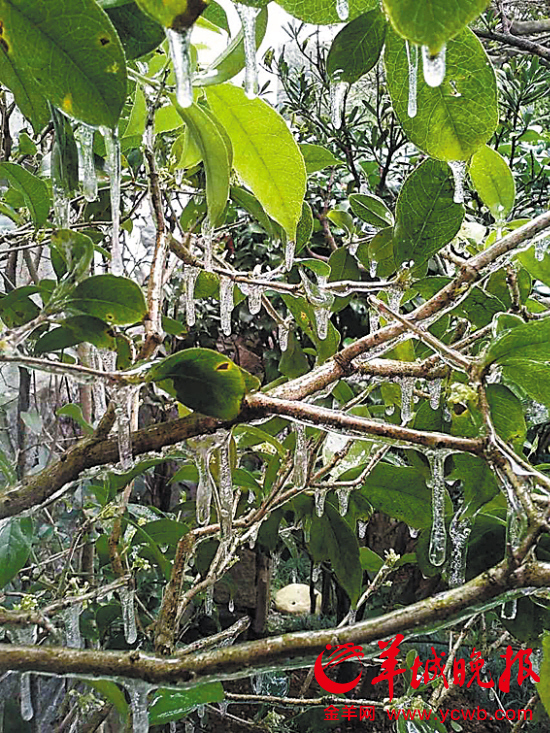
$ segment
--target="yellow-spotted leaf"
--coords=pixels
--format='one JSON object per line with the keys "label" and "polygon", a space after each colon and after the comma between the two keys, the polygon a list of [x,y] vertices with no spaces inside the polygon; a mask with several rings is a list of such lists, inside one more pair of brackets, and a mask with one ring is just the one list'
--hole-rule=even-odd
{"label": "yellow-spotted leaf", "polygon": [[505,220],[512,210],[515,199],[515,181],[511,170],[505,159],[495,150],[485,145],[478,150],[471,159],[469,170],[471,180],[478,194],[496,220],[501,221]]}
{"label": "yellow-spotted leaf", "polygon": [[208,102],[217,119],[222,123],[232,143],[234,154],[234,166],[238,174],[259,200],[266,212],[282,226],[290,239],[295,239],[297,224],[301,217],[307,177],[304,160],[299,148],[282,117],[262,99],[248,99],[243,90],[227,83],[206,89]]}
{"label": "yellow-spotted leaf", "polygon": [[134,282],[126,278],[106,274],[90,277],[80,283],[73,292],[68,304],[69,308],[95,317],[113,325],[125,325],[140,322],[148,311],[141,288]]}

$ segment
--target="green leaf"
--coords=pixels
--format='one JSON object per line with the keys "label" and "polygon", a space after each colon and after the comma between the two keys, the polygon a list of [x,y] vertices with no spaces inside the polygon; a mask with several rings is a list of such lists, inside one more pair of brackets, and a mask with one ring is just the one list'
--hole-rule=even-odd
{"label": "green leaf", "polygon": [[340,515],[333,506],[327,503],[323,517],[318,517],[314,512],[311,518],[311,538],[309,544],[309,550],[315,562],[320,562],[326,559],[330,560],[338,581],[350,598],[351,603],[354,608],[361,594],[362,578],[362,571],[360,559],[359,548],[355,534],[347,522]]}
{"label": "green leaf", "polygon": [[147,536],[137,533],[132,541],[133,545],[146,543],[151,539],[158,545],[177,545],[180,539],[189,532],[189,527],[184,523],[169,519],[161,519],[152,521],[140,526]]}
{"label": "green leaf", "polygon": [[[278,0],[278,4],[282,7],[291,15],[305,22],[313,24],[327,25],[343,22],[338,14],[334,0]],[[379,6],[378,0],[349,0],[349,13],[348,20],[352,20],[358,16]]]}
{"label": "green leaf", "polygon": [[0,7],[3,29],[4,48],[22,73],[33,78],[44,96],[63,112],[94,126],[116,127],[126,98],[126,66],[124,52],[114,27],[105,12],[92,0],[59,0],[53,13],[50,4],[37,0],[1,0]]}
{"label": "green leaf", "polygon": [[377,573],[381,569],[384,564],[384,560],[374,551],[367,547],[360,547],[360,560],[362,569],[372,573]]}
{"label": "green leaf", "polygon": [[441,85],[435,88],[428,86],[419,72],[417,96],[418,114],[411,118],[408,114],[408,65],[405,41],[388,28],[384,58],[388,85],[394,109],[408,138],[419,148],[434,158],[449,161],[467,160],[491,137],[498,123],[497,91],[495,73],[480,42],[470,30],[466,29],[448,44],[446,59],[446,75]]}
{"label": "green leaf", "polygon": [[383,0],[383,4],[393,26],[398,33],[405,38],[417,44],[427,46],[431,54],[437,53],[448,40],[454,37],[482,12],[488,4],[488,0],[452,0],[448,2],[442,2],[438,0]]}
{"label": "green leaf", "polygon": [[337,351],[340,341],[340,334],[334,326],[329,320],[327,338],[323,340],[318,337],[313,307],[303,298],[299,298],[285,294],[281,296],[292,314],[297,324],[312,342],[316,350],[318,363],[322,363]]}
{"label": "green leaf", "polygon": [[288,344],[286,349],[282,354],[279,364],[279,372],[290,379],[296,378],[306,373],[310,370],[308,359],[300,345],[295,333],[291,331],[288,337]]}
{"label": "green leaf", "polygon": [[28,297],[39,292],[39,288],[35,286],[23,286],[13,290],[8,294],[0,297],[0,316],[7,327],[11,328],[22,325],[28,322],[37,316],[40,311],[39,307]]}
{"label": "green leaf", "polygon": [[52,249],[55,248],[63,262],[65,268],[61,276],[56,272],[59,279],[67,274],[74,282],[79,280],[88,273],[94,251],[94,247],[92,239],[84,234],[66,229],[56,231],[52,238]]}
{"label": "green leaf", "polygon": [[188,690],[160,688],[155,691],[153,702],[149,708],[149,726],[155,726],[162,725],[171,721],[179,720],[188,716],[196,706],[216,702],[221,702],[224,698],[224,691],[221,682],[210,682],[192,688]]}
{"label": "green leaf", "polygon": [[376,274],[381,278],[386,278],[392,275],[397,269],[394,256],[394,232],[392,227],[386,227],[377,233],[372,240],[361,244],[357,251],[357,258],[368,270],[374,262],[376,265]]}
{"label": "green leaf", "polygon": [[17,520],[17,519],[4,520],[0,527],[0,588],[4,588],[7,583],[14,578],[17,574],[25,565],[30,554],[32,537],[32,522],[28,519]]}
{"label": "green leaf", "polygon": [[155,50],[165,40],[165,33],[161,26],[142,12],[133,1],[122,6],[107,9],[108,16],[116,29],[128,60],[134,60]]}
{"label": "green leaf", "polygon": [[346,211],[339,209],[332,209],[327,214],[327,218],[333,222],[337,227],[345,232],[347,237],[351,237],[355,230],[353,219],[351,215]]}
{"label": "green leaf", "polygon": [[35,132],[39,132],[48,122],[50,118],[50,109],[39,87],[31,75],[27,74],[17,66],[11,53],[10,55],[0,43],[0,82],[12,91],[17,105],[23,114],[31,123]]}
{"label": "green leaf", "polygon": [[129,707],[123,692],[117,684],[107,679],[91,679],[87,678],[82,681],[87,685],[98,691],[107,701],[113,704],[123,721],[127,721],[129,714]]}
{"label": "green leaf", "polygon": [[306,143],[300,143],[299,147],[304,159],[306,170],[308,176],[314,173],[324,169],[330,166],[340,166],[344,164],[335,157],[331,151],[321,145]]}
{"label": "green leaf", "polygon": [[397,265],[412,259],[417,264],[423,263],[451,240],[459,230],[464,216],[464,206],[453,201],[454,188],[449,168],[445,163],[429,159],[416,168],[403,184],[396,206],[396,219],[393,254]]}
{"label": "green leaf", "polygon": [[69,301],[69,306],[74,309],[96,317],[110,324],[125,325],[140,322],[148,311],[141,288],[136,283],[126,278],[107,274],[94,276],[84,280],[75,288]]}
{"label": "green leaf", "polygon": [[371,194],[351,194],[349,197],[350,206],[353,213],[361,219],[375,227],[382,228],[394,225],[394,219],[392,214],[382,199]]}
{"label": "green leaf", "polygon": [[177,399],[191,409],[220,419],[231,420],[238,415],[244,395],[251,389],[259,387],[259,380],[248,374],[226,357],[212,350],[200,348],[191,348],[168,357],[152,367],[147,376],[148,381],[161,382],[165,380],[171,380]]}
{"label": "green leaf", "polygon": [[296,233],[296,240],[295,253],[298,254],[307,244],[310,240],[313,232],[313,224],[314,226],[313,213],[311,207],[305,200],[302,206],[302,215],[298,223]]}
{"label": "green leaf", "polygon": [[14,163],[4,162],[0,164],[0,177],[7,179],[10,185],[22,195],[26,206],[29,210],[34,224],[37,228],[43,225],[46,221],[48,217],[51,201],[47,186],[45,182],[31,173],[20,165]]}
{"label": "green leaf", "polygon": [[[346,248],[341,247],[332,253],[329,259],[329,265],[331,270],[328,282],[349,281],[361,281],[361,274],[355,258],[350,254]],[[333,312],[339,312],[349,304],[352,295],[342,297],[335,297],[332,309]]]}
{"label": "green leaf", "polygon": [[541,261],[536,257],[536,249],[534,245],[528,249],[518,253],[516,258],[532,277],[542,282],[546,285],[550,285],[550,253],[545,253]]}
{"label": "green leaf", "polygon": [[336,36],[333,41],[326,62],[326,69],[331,79],[352,84],[371,70],[376,64],[380,56],[384,41],[387,23],[385,18],[380,10],[377,8],[356,18],[345,26]]}
{"label": "green leaf", "polygon": [[515,183],[513,175],[507,162],[496,150],[485,145],[474,154],[469,165],[469,174],[475,189],[494,217],[498,221],[504,221],[510,213],[513,207],[515,199]]}
{"label": "green leaf", "polygon": [[111,326],[100,319],[93,316],[82,316],[68,317],[60,326],[49,331],[39,338],[35,346],[35,353],[38,354],[65,349],[84,342],[90,343],[99,348],[114,350],[116,346],[116,342],[112,332]]}
{"label": "green leaf", "polygon": [[475,456],[462,453],[458,453],[453,456],[454,469],[451,475],[452,480],[462,480],[465,512],[465,516],[474,517],[482,507],[499,494],[500,488],[493,472],[487,462]]}
{"label": "green leaf", "polygon": [[542,643],[543,657],[539,672],[540,681],[536,685],[538,693],[548,715],[550,715],[550,632],[545,632],[542,638]]}
{"label": "green leaf", "polygon": [[94,427],[86,421],[83,415],[81,405],[74,403],[69,403],[60,408],[56,412],[57,417],[69,417],[77,423],[82,428],[84,435],[92,435],[94,431]]}
{"label": "green leaf", "polygon": [[550,317],[541,320],[532,322],[504,331],[498,338],[493,341],[484,355],[482,361],[484,367],[495,362],[504,366],[514,362],[519,358],[546,363],[550,360]]}
{"label": "green leaf", "polygon": [[232,154],[224,136],[210,114],[195,103],[186,109],[176,106],[182,119],[188,126],[199,148],[204,163],[206,174],[206,195],[209,221],[212,226],[217,226],[221,219],[229,196],[229,184]]}
{"label": "green leaf", "polygon": [[205,10],[207,3],[202,0],[195,2],[188,2],[188,0],[135,0],[140,9],[158,23],[167,28],[172,28],[178,30],[182,30],[191,27],[200,14]]}
{"label": "green leaf", "polygon": [[523,408],[521,402],[512,391],[502,384],[488,384],[486,390],[486,395],[490,410],[492,421],[497,432],[505,441],[512,442],[517,449],[521,451],[527,432],[527,428],[523,412]]}
{"label": "green leaf", "polygon": [[225,84],[207,89],[208,102],[214,113],[225,128],[232,142],[234,153],[234,167],[244,182],[253,192],[269,215],[283,227],[290,239],[295,239],[297,225],[301,216],[306,184],[306,171],[304,162],[297,144],[282,117],[261,99],[248,99],[242,89]]}

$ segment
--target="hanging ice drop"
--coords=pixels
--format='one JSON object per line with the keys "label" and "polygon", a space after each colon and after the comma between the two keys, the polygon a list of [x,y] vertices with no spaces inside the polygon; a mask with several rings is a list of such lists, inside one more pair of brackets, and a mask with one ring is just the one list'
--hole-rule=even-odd
{"label": "hanging ice drop", "polygon": [[148,733],[149,729],[148,700],[148,694],[151,688],[149,684],[141,680],[125,680],[125,685],[129,692],[133,726],[133,733]]}
{"label": "hanging ice drop", "polygon": [[201,227],[203,251],[204,263],[204,268],[207,272],[211,272],[213,269],[213,240],[214,228],[208,219],[205,219]]}
{"label": "hanging ice drop", "polygon": [[289,329],[288,325],[286,321],[278,323],[278,334],[280,346],[282,352],[286,351],[288,345],[289,333]]}
{"label": "hanging ice drop", "polygon": [[183,281],[185,289],[186,316],[186,320],[188,327],[192,327],[196,321],[195,309],[194,292],[196,281],[200,272],[199,268],[189,265],[184,265],[183,274]]}
{"label": "hanging ice drop", "polygon": [[472,521],[471,517],[461,518],[461,511],[457,511],[452,520],[449,531],[452,547],[451,565],[450,570],[449,581],[450,587],[459,587],[465,583],[466,561],[468,546],[468,541],[472,527]]}
{"label": "hanging ice drop", "polygon": [[285,244],[285,267],[287,271],[290,271],[293,267],[295,251],[295,240],[287,240]]}
{"label": "hanging ice drop", "polygon": [[341,128],[343,121],[343,116],[345,109],[345,101],[346,95],[349,85],[347,82],[331,81],[329,89],[329,100],[332,125],[337,129]]}
{"label": "hanging ice drop", "polygon": [[349,501],[351,493],[351,488],[338,488],[336,491],[339,503],[339,512],[342,517],[346,515],[348,510],[349,505]]}
{"label": "hanging ice drop", "polygon": [[251,315],[255,315],[259,313],[261,309],[262,305],[262,297],[263,291],[261,285],[255,285],[253,284],[249,286],[248,295],[248,308]]}
{"label": "hanging ice drop", "polygon": [[426,452],[429,462],[432,476],[431,480],[432,496],[432,525],[429,552],[429,559],[432,565],[436,566],[440,566],[445,562],[446,554],[446,546],[447,536],[445,524],[445,491],[444,468],[445,459],[447,454],[445,451],[433,451],[431,450]]}
{"label": "hanging ice drop", "polygon": [[224,335],[229,336],[231,335],[231,317],[234,303],[233,299],[234,281],[230,278],[223,276],[220,279],[220,309],[221,329]]}
{"label": "hanging ice drop", "polygon": [[205,603],[205,613],[207,616],[211,616],[213,612],[214,596],[214,586],[210,584],[206,590]]}
{"label": "hanging ice drop", "polygon": [[34,711],[32,702],[31,681],[31,672],[23,672],[20,676],[20,689],[21,703],[20,701],[21,716],[24,721],[30,721],[34,716]]}
{"label": "hanging ice drop", "polygon": [[436,55],[431,55],[427,46],[422,46],[423,73],[426,84],[431,87],[437,87],[441,85],[444,79],[446,68],[445,64],[446,48],[444,45]]}
{"label": "hanging ice drop", "polygon": [[439,378],[437,378],[432,380],[428,380],[427,383],[428,392],[430,397],[429,402],[431,409],[437,410],[439,406],[442,384],[442,380]]}
{"label": "hanging ice drop", "polygon": [[211,445],[207,448],[199,447],[196,456],[196,463],[199,475],[196,496],[196,512],[197,522],[201,525],[206,524],[210,517],[210,511],[214,487],[214,480],[210,468]]}
{"label": "hanging ice drop", "polygon": [[176,99],[178,104],[183,108],[190,107],[193,103],[192,68],[190,50],[191,27],[178,30],[168,28],[164,30],[169,43],[170,55],[172,60],[176,82]]}
{"label": "hanging ice drop", "polygon": [[78,649],[82,647],[82,641],[80,631],[80,615],[82,611],[82,603],[74,603],[64,610],[63,615],[63,619],[65,630],[66,646],[72,648]]}
{"label": "hanging ice drop", "polygon": [[401,388],[401,419],[402,425],[406,425],[412,418],[412,398],[415,382],[414,377],[403,377],[397,380],[399,381]]}
{"label": "hanging ice drop", "polygon": [[348,0],[336,0],[336,7],[338,16],[340,20],[345,21],[349,18],[349,4]]}
{"label": "hanging ice drop", "polygon": [[407,41],[406,42],[406,47],[408,63],[408,80],[409,84],[408,89],[408,105],[407,112],[409,117],[412,118],[417,115],[417,90],[418,68],[418,46]]}
{"label": "hanging ice drop", "polygon": [[246,96],[250,99],[256,98],[258,91],[258,72],[256,50],[256,19],[260,8],[254,7],[237,3],[236,8],[240,18],[242,26],[245,57],[245,90]]}
{"label": "hanging ice drop", "polygon": [[120,207],[121,185],[121,155],[120,142],[117,131],[109,128],[103,128],[102,130],[105,142],[110,180],[110,194],[112,217],[111,273],[112,275],[123,275],[123,264],[120,237]]}
{"label": "hanging ice drop", "polygon": [[316,487],[314,495],[316,513],[319,518],[323,516],[327,491]]}
{"label": "hanging ice drop", "polygon": [[305,487],[307,481],[308,463],[306,432],[306,426],[300,423],[295,423],[293,426],[296,438],[294,456],[294,463],[293,480],[294,484],[297,488],[301,488]]}
{"label": "hanging ice drop", "polygon": [[123,585],[118,590],[119,597],[121,604],[125,639],[128,644],[134,644],[137,638],[137,632],[135,616],[134,599],[134,590],[126,585]]}
{"label": "hanging ice drop", "polygon": [[113,395],[113,400],[115,407],[115,413],[117,421],[117,434],[120,464],[124,471],[130,470],[133,466],[132,442],[131,433],[131,420],[133,403],[136,392],[136,387],[129,386],[119,387]]}
{"label": "hanging ice drop", "polygon": [[466,172],[466,161],[448,161],[448,164],[451,169],[454,181],[454,194],[453,199],[454,203],[460,204],[464,202],[464,183]]}
{"label": "hanging ice drop", "polygon": [[225,440],[224,439],[219,450],[219,494],[220,514],[219,518],[222,538],[230,536],[232,527],[233,501],[233,488],[230,458],[231,434],[229,431]]}
{"label": "hanging ice drop", "polygon": [[516,618],[517,612],[517,597],[507,601],[501,606],[501,618],[506,619],[512,620]]}
{"label": "hanging ice drop", "polygon": [[87,201],[94,201],[97,197],[97,180],[95,167],[93,147],[94,139],[94,128],[81,123],[75,133],[75,139],[77,144],[79,156],[79,165],[80,179],[84,196]]}
{"label": "hanging ice drop", "polygon": [[68,229],[70,226],[70,199],[63,188],[54,179],[52,182],[53,205],[54,211],[54,223],[57,228],[64,229]]}

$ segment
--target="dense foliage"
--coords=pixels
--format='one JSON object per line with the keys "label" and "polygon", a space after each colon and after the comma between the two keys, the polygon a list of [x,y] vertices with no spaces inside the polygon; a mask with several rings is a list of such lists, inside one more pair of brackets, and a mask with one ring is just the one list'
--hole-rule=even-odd
{"label": "dense foliage", "polygon": [[[293,18],[281,49],[267,49],[259,84],[255,51],[270,34],[270,7],[262,0],[237,5],[169,0],[0,0],[1,229],[0,364],[2,379],[0,466],[1,669],[8,671],[0,689],[5,730],[64,731],[182,729],[250,726],[253,715],[266,730],[331,730],[337,725],[322,709],[366,697],[383,716],[388,683],[369,684],[385,668],[375,659],[389,639],[404,635],[399,659],[408,671],[397,680],[391,709],[440,710],[453,705],[534,711],[531,721],[514,720],[515,730],[544,730],[550,708],[548,410],[550,406],[550,277],[547,100],[550,48],[537,40],[549,22],[514,4],[467,0],[436,5],[428,0],[285,0],[279,3]],[[488,691],[447,686],[412,664],[445,649],[447,676],[474,647],[486,658],[482,681],[504,679],[505,654],[529,649],[526,679],[490,698]],[[363,688],[331,698],[307,673],[333,640],[364,647]],[[434,719],[394,723],[398,731],[462,730]],[[343,664],[335,678],[342,683],[357,676],[357,661],[350,676]],[[287,588],[298,582],[306,586],[304,601]]]}

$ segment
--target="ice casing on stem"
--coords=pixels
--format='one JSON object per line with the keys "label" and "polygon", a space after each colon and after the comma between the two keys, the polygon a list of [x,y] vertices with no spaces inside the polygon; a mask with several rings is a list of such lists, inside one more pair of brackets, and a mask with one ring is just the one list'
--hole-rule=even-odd
{"label": "ice casing on stem", "polygon": [[250,99],[256,98],[258,91],[258,70],[256,48],[256,19],[260,9],[258,8],[237,3],[236,8],[241,20],[245,55],[245,90],[246,96]]}
{"label": "ice casing on stem", "polygon": [[193,103],[192,70],[190,51],[191,28],[175,29],[167,28],[165,31],[168,42],[176,80],[176,99],[178,104],[183,108],[190,107]]}

